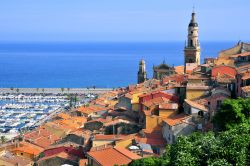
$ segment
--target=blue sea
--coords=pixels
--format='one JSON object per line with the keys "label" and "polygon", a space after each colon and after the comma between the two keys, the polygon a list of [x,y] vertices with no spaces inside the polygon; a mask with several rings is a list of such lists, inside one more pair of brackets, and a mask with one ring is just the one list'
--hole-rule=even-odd
{"label": "blue sea", "polygon": [[[152,67],[161,63],[165,60],[166,63],[172,66],[183,65],[183,56],[184,42],[178,42],[126,42],[90,43],[47,43],[0,43],[0,87],[6,87],[4,88],[15,87],[23,88],[32,87],[57,88],[68,87],[89,87],[93,86],[105,88],[128,86],[126,85],[136,83],[137,79],[138,63],[143,58],[146,62],[146,69],[148,73],[148,77],[152,78]],[[220,51],[231,47],[237,43],[235,42],[201,42],[201,57],[202,61],[206,57],[216,57]]]}

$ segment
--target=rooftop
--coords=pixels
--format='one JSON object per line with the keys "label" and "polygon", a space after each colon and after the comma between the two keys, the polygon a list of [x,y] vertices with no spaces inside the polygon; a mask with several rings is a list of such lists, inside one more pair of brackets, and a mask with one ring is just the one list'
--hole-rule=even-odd
{"label": "rooftop", "polygon": [[91,151],[87,153],[88,155],[89,156],[95,160],[101,165],[104,166],[119,165],[127,165],[133,160],[140,159],[141,157],[133,153],[126,149],[122,148],[108,148],[104,149],[96,151]]}
{"label": "rooftop", "polygon": [[205,106],[193,101],[186,99],[185,98],[185,102],[189,105],[200,110],[207,112],[208,110]]}
{"label": "rooftop", "polygon": [[173,126],[183,123],[187,122],[185,121],[186,119],[191,117],[191,116],[184,114],[177,114],[172,116],[171,116],[165,119],[163,119],[164,122],[171,126]]}

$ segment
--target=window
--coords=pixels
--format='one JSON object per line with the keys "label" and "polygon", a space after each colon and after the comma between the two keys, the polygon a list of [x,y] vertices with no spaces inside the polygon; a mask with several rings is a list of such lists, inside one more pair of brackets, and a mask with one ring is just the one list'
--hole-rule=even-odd
{"label": "window", "polygon": [[218,110],[221,106],[222,102],[221,100],[217,100],[217,108]]}
{"label": "window", "polygon": [[198,114],[200,117],[203,117],[204,115],[203,111],[199,111]]}

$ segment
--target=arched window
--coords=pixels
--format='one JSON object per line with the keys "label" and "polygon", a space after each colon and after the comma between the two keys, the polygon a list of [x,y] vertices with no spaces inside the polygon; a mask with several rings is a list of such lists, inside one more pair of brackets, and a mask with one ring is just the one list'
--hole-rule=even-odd
{"label": "arched window", "polygon": [[193,40],[190,40],[190,46],[193,47]]}

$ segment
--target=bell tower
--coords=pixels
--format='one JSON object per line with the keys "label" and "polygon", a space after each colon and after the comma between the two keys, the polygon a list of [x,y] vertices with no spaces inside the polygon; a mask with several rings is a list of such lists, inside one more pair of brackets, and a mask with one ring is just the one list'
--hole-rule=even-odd
{"label": "bell tower", "polygon": [[194,10],[192,13],[192,17],[188,27],[188,38],[186,44],[185,42],[184,55],[185,53],[184,57],[185,61],[184,59],[185,72],[186,74],[186,64],[189,63],[194,63],[198,65],[200,64],[200,45],[198,37],[198,23],[196,21],[196,14]]}
{"label": "bell tower", "polygon": [[146,69],[145,61],[142,59],[139,64],[138,79],[138,84],[145,82],[147,78]]}

